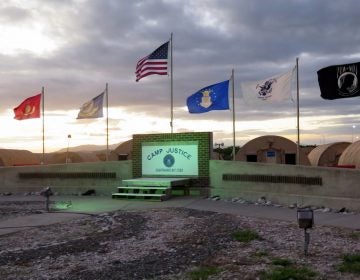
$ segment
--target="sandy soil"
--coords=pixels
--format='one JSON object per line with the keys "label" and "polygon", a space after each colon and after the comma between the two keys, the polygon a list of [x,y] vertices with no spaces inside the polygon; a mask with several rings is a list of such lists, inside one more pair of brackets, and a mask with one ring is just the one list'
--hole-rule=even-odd
{"label": "sandy soil", "polygon": [[[87,279],[196,279],[191,272],[204,267],[217,268],[216,274],[211,275],[208,279],[264,279],[264,272],[269,272],[282,266],[274,264],[275,260],[281,259],[292,263],[291,267],[301,268],[305,267],[317,273],[312,279],[360,279],[360,274],[340,273],[337,268],[345,254],[360,253],[360,232],[347,229],[317,226],[310,231],[311,238],[308,256],[303,255],[304,233],[295,223],[262,219],[250,218],[242,216],[178,208],[139,211],[119,211],[97,215],[88,215],[83,218],[64,223],[26,229],[10,234],[0,236],[0,279]],[[41,213],[44,204],[33,202],[10,202],[0,205],[0,219],[8,219],[15,216]],[[236,241],[233,234],[246,228],[258,234],[260,238],[247,243]]]}

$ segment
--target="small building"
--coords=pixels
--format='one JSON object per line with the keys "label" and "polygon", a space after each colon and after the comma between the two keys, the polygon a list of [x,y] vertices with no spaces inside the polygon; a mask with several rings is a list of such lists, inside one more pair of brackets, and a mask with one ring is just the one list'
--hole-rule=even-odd
{"label": "small building", "polygon": [[353,168],[360,169],[360,140],[349,145],[343,152],[339,159],[338,164],[341,167],[349,167]]}
{"label": "small building", "polygon": [[[289,139],[280,136],[272,135],[262,136],[249,141],[240,149],[236,155],[235,159],[240,161],[255,162],[267,163],[286,164],[296,164],[297,158],[297,144]],[[305,152],[300,149],[300,165],[310,165],[310,163]]]}
{"label": "small building", "polygon": [[110,155],[109,156],[109,160],[115,161],[124,160],[130,160],[132,159],[133,145],[133,139],[130,139],[120,144],[115,150],[111,151]]}
{"label": "small building", "polygon": [[54,152],[56,153],[51,153],[45,154],[45,164],[57,164],[74,163],[95,162],[101,161],[96,155],[96,153],[92,152]]}
{"label": "small building", "polygon": [[0,149],[0,166],[13,166],[32,165],[36,165],[40,164],[40,160],[39,157],[35,154],[31,152],[26,150],[4,149]]}
{"label": "small building", "polygon": [[338,142],[334,143],[331,143],[318,146],[311,151],[308,155],[309,160],[312,166],[337,166],[339,161],[340,156],[341,156],[344,151],[351,143],[347,142]]}

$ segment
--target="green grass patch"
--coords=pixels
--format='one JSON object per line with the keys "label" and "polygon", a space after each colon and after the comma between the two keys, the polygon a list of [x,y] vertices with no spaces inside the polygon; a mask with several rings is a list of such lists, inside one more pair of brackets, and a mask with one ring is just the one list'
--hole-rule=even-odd
{"label": "green grass patch", "polygon": [[209,276],[214,275],[222,271],[220,268],[211,266],[202,266],[188,273],[188,277],[192,280],[207,280]]}
{"label": "green grass patch", "polygon": [[284,266],[286,267],[281,267],[275,268],[270,271],[263,272],[261,275],[260,279],[263,280],[290,280],[288,279],[295,280],[310,280],[314,279],[315,276],[316,278],[317,273],[307,268],[303,267],[297,268],[299,267],[288,266]]}
{"label": "green grass patch", "polygon": [[252,254],[252,256],[256,258],[260,258],[269,256],[269,253],[265,251],[258,251]]}
{"label": "green grass patch", "polygon": [[287,259],[279,258],[275,258],[272,260],[272,264],[275,265],[283,266],[284,267],[289,266],[293,264],[292,261],[291,261]]}
{"label": "green grass patch", "polygon": [[244,229],[246,230],[239,230],[234,232],[232,236],[237,241],[247,243],[253,240],[259,240],[263,239],[258,235],[258,233],[254,231],[249,229]]}
{"label": "green grass patch", "polygon": [[358,274],[360,274],[360,254],[348,254],[350,255],[346,255],[343,257],[343,261],[342,264],[339,265],[338,270],[342,272],[348,272]]}
{"label": "green grass patch", "polygon": [[357,240],[360,240],[360,232],[356,231],[355,231],[350,234],[350,238]]}

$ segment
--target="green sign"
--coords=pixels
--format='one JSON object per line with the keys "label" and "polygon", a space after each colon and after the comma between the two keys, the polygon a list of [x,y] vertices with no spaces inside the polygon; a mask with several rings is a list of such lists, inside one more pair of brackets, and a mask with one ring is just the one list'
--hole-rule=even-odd
{"label": "green sign", "polygon": [[187,176],[198,176],[198,145],[197,141],[193,141],[189,142],[170,142],[162,143],[142,142],[142,175],[157,175],[178,176],[182,175]]}

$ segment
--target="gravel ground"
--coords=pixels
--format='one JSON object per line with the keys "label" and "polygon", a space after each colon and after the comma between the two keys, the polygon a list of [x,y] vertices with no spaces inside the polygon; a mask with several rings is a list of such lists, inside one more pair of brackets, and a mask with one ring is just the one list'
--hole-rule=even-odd
{"label": "gravel ground", "polygon": [[[293,267],[305,267],[318,273],[315,277],[305,279],[360,279],[360,274],[340,273],[337,268],[345,254],[360,253],[360,231],[322,226],[316,226],[310,231],[311,237],[308,256],[303,256],[304,234],[295,223],[281,221],[251,218],[238,215],[220,214],[213,212],[193,210],[182,208],[167,208],[142,211],[118,211],[96,215],[88,215],[83,218],[62,223],[22,230],[15,233],[0,236],[0,279],[37,279],[87,279],[127,279],[195,279],[191,272],[203,267],[218,267],[217,273],[212,275],[207,279],[264,279],[263,270],[268,272],[282,266],[273,264],[275,259],[291,261]],[[43,202],[9,202],[0,205],[0,220],[18,216],[43,212]],[[234,232],[249,229],[261,237],[248,243],[236,241],[233,236]]]}

